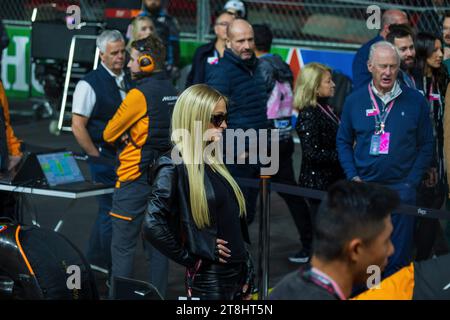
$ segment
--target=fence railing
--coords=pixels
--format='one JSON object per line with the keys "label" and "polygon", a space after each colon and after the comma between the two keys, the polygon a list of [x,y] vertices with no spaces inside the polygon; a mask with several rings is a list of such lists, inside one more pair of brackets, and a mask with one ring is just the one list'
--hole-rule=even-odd
{"label": "fence railing", "polygon": [[[262,0],[245,0],[248,13],[248,20],[252,23],[265,23],[270,25],[275,36],[275,44],[317,46],[356,47],[376,34],[378,30],[370,30],[366,24],[368,18],[367,7],[376,5],[383,9],[399,8],[407,12],[413,25],[423,30],[434,32],[440,32],[441,26],[440,20],[443,12],[450,9],[450,4],[444,0],[403,0],[381,1],[353,0],[286,0],[282,1]],[[67,7],[72,4],[76,4],[80,6],[82,16],[84,21],[103,21],[107,0],[0,0],[0,19],[9,20],[30,21],[33,14],[33,9],[38,8],[37,20],[44,20],[64,19]],[[177,19],[180,27],[182,37],[204,41],[213,37],[212,23],[217,13],[222,9],[227,0],[166,0],[166,10]]]}

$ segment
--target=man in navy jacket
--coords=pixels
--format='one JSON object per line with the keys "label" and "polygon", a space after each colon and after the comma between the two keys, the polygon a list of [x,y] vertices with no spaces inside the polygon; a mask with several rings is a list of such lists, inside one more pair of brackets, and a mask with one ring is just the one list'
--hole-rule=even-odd
{"label": "man in navy jacket", "polygon": [[[267,94],[265,83],[262,77],[257,71],[258,60],[254,53],[255,46],[254,41],[254,35],[252,27],[246,20],[237,18],[228,26],[227,35],[227,47],[222,58],[206,79],[206,83],[220,92],[229,99],[227,111],[228,115],[227,125],[228,129],[240,129],[244,130],[253,129],[268,129],[268,124],[266,112]],[[244,154],[235,154],[234,164],[226,164],[233,177],[253,178],[258,179],[260,174],[260,168],[258,164],[248,163],[250,147],[255,147],[247,143]],[[252,222],[255,214],[257,194],[254,189],[245,188],[241,186],[246,202],[248,223]],[[246,159],[246,164],[236,164],[238,159]],[[258,144],[257,140],[249,143]]]}
{"label": "man in navy jacket", "polygon": [[198,48],[197,49],[192,60],[192,66],[186,81],[186,88],[192,85],[200,83],[204,83],[211,69],[215,67],[223,56],[225,51],[228,25],[234,20],[235,16],[227,11],[224,11],[218,15],[214,24],[214,30],[216,38],[209,43],[203,45]]}
{"label": "man in navy jacket", "polygon": [[[429,107],[425,99],[418,91],[399,84],[397,80],[400,63],[400,58],[394,46],[387,42],[383,41],[375,44],[371,47],[368,64],[368,68],[372,75],[372,81],[367,85],[353,92],[346,100],[337,137],[337,146],[340,162],[348,180],[373,182],[380,183],[397,191],[403,203],[414,205],[416,200],[416,188],[421,181],[424,173],[429,166],[432,158],[433,148],[433,136],[431,122],[429,116]],[[385,272],[385,277],[391,274],[410,263],[415,217],[402,214],[393,214],[392,219],[394,230],[392,237],[395,249],[395,253],[390,259]]]}

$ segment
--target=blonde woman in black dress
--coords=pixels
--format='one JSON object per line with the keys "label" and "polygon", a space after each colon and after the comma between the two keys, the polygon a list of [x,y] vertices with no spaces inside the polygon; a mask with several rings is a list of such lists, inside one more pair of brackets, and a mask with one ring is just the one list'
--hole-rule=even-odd
{"label": "blonde woman in black dress", "polygon": [[[339,180],[344,178],[343,172],[338,161],[338,156],[336,148],[336,136],[340,121],[338,117],[327,103],[328,98],[333,97],[335,92],[335,85],[332,79],[330,68],[320,63],[309,63],[302,70],[300,75],[297,80],[294,96],[294,106],[299,112],[296,128],[297,133],[300,139],[302,150],[302,154],[301,169],[298,183],[300,187],[322,190],[327,190],[330,185]],[[310,217],[314,215],[320,202],[314,199],[307,199]],[[303,218],[306,222],[308,217]]]}

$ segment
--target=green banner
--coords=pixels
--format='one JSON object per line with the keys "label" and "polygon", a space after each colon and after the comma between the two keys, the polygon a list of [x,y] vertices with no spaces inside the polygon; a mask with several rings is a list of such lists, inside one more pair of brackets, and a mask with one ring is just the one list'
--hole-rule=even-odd
{"label": "green banner", "polygon": [[[15,98],[28,98],[31,96],[42,96],[43,92],[42,86],[36,80],[34,74],[34,66],[30,66],[30,57],[31,31],[30,27],[24,26],[14,26],[8,25],[6,28],[11,41],[8,48],[3,51],[2,73],[1,75],[8,97]],[[351,77],[351,66],[354,53],[350,52],[314,49],[307,49],[292,47],[279,47],[273,46],[271,52],[279,54],[290,66],[296,76],[304,63],[315,62],[325,63],[334,69],[338,69]],[[180,40],[181,60],[181,67],[191,64],[195,50],[204,43],[191,40]],[[30,82],[32,88],[30,91]]]}
{"label": "green banner", "polygon": [[[34,72],[31,74],[30,59],[31,30],[29,27],[17,26],[6,26],[10,41],[8,48],[4,50],[3,55],[2,72],[1,76],[8,96],[12,98],[29,98],[30,96],[41,96],[43,92],[41,85],[37,82],[34,76]],[[197,48],[204,43],[190,40],[180,41],[181,61],[182,66],[191,64],[194,53]],[[288,56],[289,48],[273,48],[273,53],[279,53],[285,60]],[[30,75],[33,83],[31,93],[30,90]]]}
{"label": "green banner", "polygon": [[[32,96],[38,96],[43,93],[42,88],[37,82],[34,77],[34,72],[31,72],[30,55],[30,39],[31,31],[30,27],[18,26],[5,26],[10,40],[9,46],[3,51],[2,68],[2,76],[3,84],[6,90],[8,97],[15,98],[29,98],[31,93]],[[32,83],[32,90],[30,90],[30,83]]]}
{"label": "green banner", "polygon": [[[183,66],[188,65],[192,63],[192,59],[194,55],[196,49],[205,43],[192,40],[188,40],[184,41],[181,41],[180,44],[181,66]],[[280,55],[285,61],[288,57],[288,56],[290,48],[286,47],[272,47],[271,52]]]}

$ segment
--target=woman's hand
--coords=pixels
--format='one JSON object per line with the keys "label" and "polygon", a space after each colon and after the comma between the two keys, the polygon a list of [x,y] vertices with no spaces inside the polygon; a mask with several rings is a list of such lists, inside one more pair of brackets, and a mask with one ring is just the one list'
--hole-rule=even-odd
{"label": "woman's hand", "polygon": [[216,242],[216,250],[218,254],[219,258],[219,262],[223,263],[227,263],[226,258],[230,258],[232,256],[230,255],[231,251],[224,245],[228,244],[228,242],[222,239],[217,239]]}
{"label": "woman's hand", "polygon": [[248,289],[250,289],[250,285],[249,284],[245,284],[242,288],[243,296],[242,295],[242,300],[250,300],[252,299],[252,295],[251,290]]}

